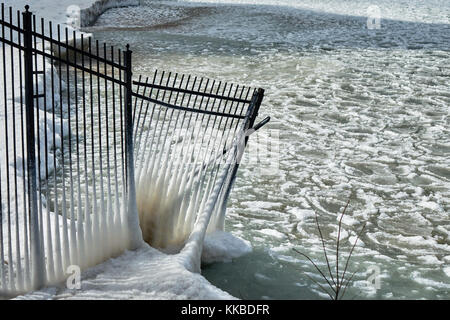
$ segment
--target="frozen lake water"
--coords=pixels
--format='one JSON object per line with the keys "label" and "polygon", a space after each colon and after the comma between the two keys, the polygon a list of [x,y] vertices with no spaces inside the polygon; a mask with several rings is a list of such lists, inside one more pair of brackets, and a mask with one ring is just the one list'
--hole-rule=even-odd
{"label": "frozen lake water", "polygon": [[[308,254],[325,270],[320,239],[315,225],[314,212],[318,214],[331,253],[336,235],[338,214],[350,198],[348,212],[343,221],[343,258],[348,253],[357,233],[366,221],[367,226],[356,249],[349,270],[357,271],[346,298],[435,298],[450,299],[450,22],[450,1],[376,1],[381,13],[380,29],[367,30],[367,9],[372,3],[368,1],[307,1],[230,1],[187,2],[148,1],[148,8],[111,9],[100,18],[92,31],[96,39],[119,46],[129,42],[133,51],[134,74],[149,75],[156,69],[192,74],[267,89],[259,118],[270,115],[272,120],[264,130],[267,139],[280,139],[279,169],[269,174],[257,166],[246,164],[240,167],[238,178],[230,199],[226,229],[252,242],[255,252],[231,262],[204,266],[203,273],[209,281],[239,298],[310,299],[325,297],[305,273],[321,281],[312,266],[291,249],[296,248]],[[379,269],[380,289],[366,285],[373,267]]]}

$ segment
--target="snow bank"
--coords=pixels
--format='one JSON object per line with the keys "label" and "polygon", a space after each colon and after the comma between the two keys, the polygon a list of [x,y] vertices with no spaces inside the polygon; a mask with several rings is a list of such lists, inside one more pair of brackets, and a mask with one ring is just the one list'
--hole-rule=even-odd
{"label": "snow bank", "polygon": [[[212,285],[200,274],[188,271],[185,266],[185,261],[179,259],[178,255],[165,254],[144,243],[139,249],[132,251],[126,251],[117,258],[110,259],[94,267],[84,270],[81,275],[81,289],[68,289],[65,283],[55,285],[17,297],[18,300],[29,299],[180,299],[236,299],[236,298]],[[202,263],[228,262],[237,257],[248,253],[252,250],[249,242],[222,231],[217,231],[206,235],[203,247]]]}

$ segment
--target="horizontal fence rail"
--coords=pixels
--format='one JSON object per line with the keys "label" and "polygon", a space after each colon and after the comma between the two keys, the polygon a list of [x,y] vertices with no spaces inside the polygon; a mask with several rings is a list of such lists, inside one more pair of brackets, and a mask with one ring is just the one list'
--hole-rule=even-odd
{"label": "horizontal fence rail", "polygon": [[179,251],[188,239],[206,208],[211,212],[206,225],[209,231],[222,229],[227,199],[239,165],[237,149],[240,142],[248,143],[244,132],[253,126],[263,95],[262,90],[180,74],[157,71],[150,77],[132,78],[132,53],[128,46],[122,51],[36,17],[26,8],[25,12],[15,11],[2,5],[0,24],[0,102],[0,297],[12,296],[62,280],[73,264],[82,268],[94,265],[127,249],[137,248],[144,240],[155,247]]}

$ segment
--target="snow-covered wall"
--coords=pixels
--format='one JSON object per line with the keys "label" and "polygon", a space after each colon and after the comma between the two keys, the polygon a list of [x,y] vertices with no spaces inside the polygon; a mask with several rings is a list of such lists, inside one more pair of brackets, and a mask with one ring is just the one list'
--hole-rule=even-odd
{"label": "snow-covered wall", "polygon": [[86,8],[82,8],[80,12],[80,21],[81,27],[85,27],[93,25],[99,16],[107,10],[111,8],[119,7],[132,6],[138,6],[141,2],[138,0],[97,0],[90,6]]}

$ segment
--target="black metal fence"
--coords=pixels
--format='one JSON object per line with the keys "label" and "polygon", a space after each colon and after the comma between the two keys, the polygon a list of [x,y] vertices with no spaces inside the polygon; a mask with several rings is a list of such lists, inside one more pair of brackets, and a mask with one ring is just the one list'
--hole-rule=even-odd
{"label": "black metal fence", "polygon": [[263,91],[195,77],[156,71],[152,77],[140,77],[133,82],[131,52],[128,45],[125,51],[103,44],[37,18],[30,11],[16,12],[2,4],[0,24],[1,89],[0,98],[3,105],[0,109],[0,292],[12,295],[62,280],[69,265],[91,266],[128,248],[137,247],[141,242],[141,228],[146,241],[157,247],[185,243],[214,188],[221,189],[215,200],[210,228],[223,228],[225,204],[239,163],[233,163],[218,188],[218,173],[227,155],[245,130],[252,127],[262,99]]}
{"label": "black metal fence", "polygon": [[[135,81],[134,129],[136,164],[136,176],[138,211],[145,240],[156,247],[168,247],[182,245],[192,232],[198,214],[202,212],[217,181],[219,173],[227,158],[227,153],[239,138],[239,134],[248,129],[255,118],[261,102],[263,91],[237,85],[202,78],[156,71],[151,77],[141,78]],[[236,173],[231,169],[228,183],[224,182],[223,190],[211,218],[209,225],[210,230],[223,228],[224,210],[226,203],[227,189],[231,188],[231,179]]]}

